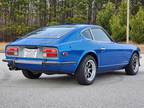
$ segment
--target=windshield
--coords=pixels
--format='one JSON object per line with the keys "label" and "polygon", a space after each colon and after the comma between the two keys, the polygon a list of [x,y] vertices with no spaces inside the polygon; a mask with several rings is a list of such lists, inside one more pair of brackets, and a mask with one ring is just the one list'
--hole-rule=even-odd
{"label": "windshield", "polygon": [[62,28],[52,27],[54,28],[48,27],[44,27],[46,28],[41,28],[37,30],[26,35],[27,38],[59,38],[65,35],[73,30],[75,28]]}

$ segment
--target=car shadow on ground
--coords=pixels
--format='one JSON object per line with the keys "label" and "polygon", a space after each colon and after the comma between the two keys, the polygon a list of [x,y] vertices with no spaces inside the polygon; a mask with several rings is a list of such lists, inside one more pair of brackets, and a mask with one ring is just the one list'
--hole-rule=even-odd
{"label": "car shadow on ground", "polygon": [[[61,83],[62,81],[62,85],[64,83],[70,82],[74,83],[75,80],[77,80],[73,77],[68,75],[60,75],[54,76],[50,75],[52,76],[48,75],[50,76],[45,76],[40,78],[40,80],[46,82],[44,81],[53,82],[51,83],[55,82],[53,83],[57,82]],[[105,81],[113,79],[115,80],[115,78],[120,78],[120,79],[124,76],[126,76],[125,72],[121,71],[114,71],[105,73],[97,74],[96,79],[96,81]]]}
{"label": "car shadow on ground", "polygon": [[[20,77],[22,78],[9,82],[12,84],[8,84],[12,86],[10,87],[16,87],[37,88],[62,88],[77,87],[81,87],[74,78],[75,77],[73,77],[66,75],[43,75],[38,79],[27,79],[23,77]],[[99,86],[103,85],[107,84],[106,85],[119,82],[119,81],[123,80],[123,78],[125,75],[126,77],[125,72],[121,71],[118,71],[114,72],[109,72],[101,74],[98,74],[96,77],[96,79],[93,85],[94,86]]]}

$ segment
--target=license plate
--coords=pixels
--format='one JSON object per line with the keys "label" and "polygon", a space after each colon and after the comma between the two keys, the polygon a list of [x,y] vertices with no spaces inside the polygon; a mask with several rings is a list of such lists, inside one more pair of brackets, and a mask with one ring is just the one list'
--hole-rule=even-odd
{"label": "license plate", "polygon": [[35,58],[37,57],[38,49],[30,49],[24,48],[24,57]]}

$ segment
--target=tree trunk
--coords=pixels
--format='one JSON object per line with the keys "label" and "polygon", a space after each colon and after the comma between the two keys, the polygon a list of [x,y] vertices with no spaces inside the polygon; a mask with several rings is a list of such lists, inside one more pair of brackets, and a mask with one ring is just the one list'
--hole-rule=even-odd
{"label": "tree trunk", "polygon": [[91,22],[92,14],[92,1],[94,0],[88,0],[88,24],[92,23]]}

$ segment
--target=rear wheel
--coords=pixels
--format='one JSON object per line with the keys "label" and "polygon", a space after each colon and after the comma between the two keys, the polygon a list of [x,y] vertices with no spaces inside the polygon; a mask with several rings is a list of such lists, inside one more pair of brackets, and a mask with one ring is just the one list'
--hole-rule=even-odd
{"label": "rear wheel", "polygon": [[132,56],[130,61],[128,65],[125,69],[126,73],[129,75],[136,75],[138,73],[139,69],[139,55],[136,53],[135,52]]}
{"label": "rear wheel", "polygon": [[76,78],[79,83],[79,84],[84,85],[89,85],[93,83],[95,79],[96,75],[96,70],[97,66],[96,68],[96,62],[94,58],[91,56],[89,55],[85,57],[81,62],[76,72]]}
{"label": "rear wheel", "polygon": [[41,75],[43,73],[36,73],[26,70],[22,70],[23,75],[27,78],[30,79],[38,79]]}

